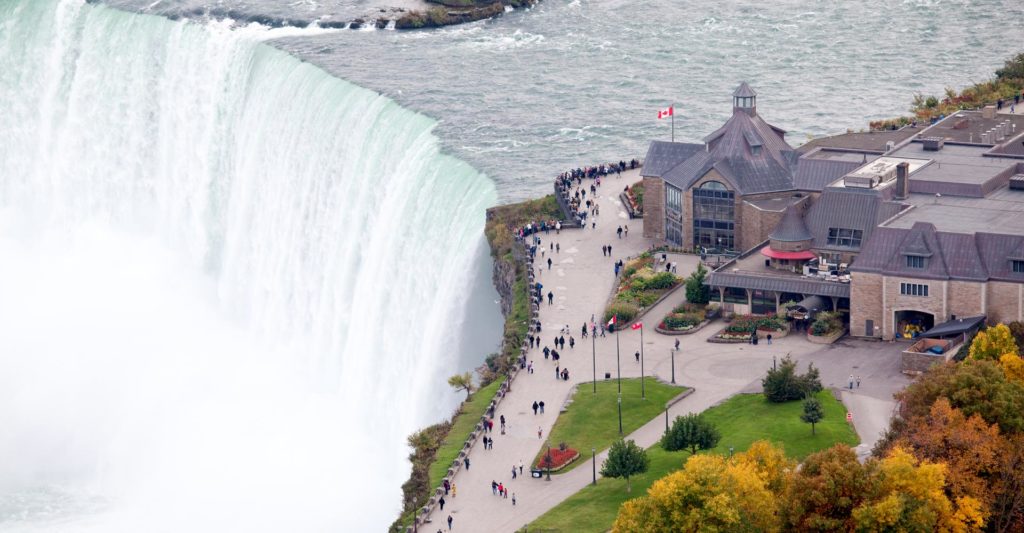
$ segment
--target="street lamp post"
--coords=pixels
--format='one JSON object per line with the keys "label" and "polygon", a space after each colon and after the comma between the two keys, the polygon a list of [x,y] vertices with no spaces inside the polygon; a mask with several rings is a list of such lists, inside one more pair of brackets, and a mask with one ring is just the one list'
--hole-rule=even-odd
{"label": "street lamp post", "polygon": [[618,397],[618,411],[619,433],[621,437],[623,434],[622,415],[621,398],[621,392]]}
{"label": "street lamp post", "polygon": [[773,370],[776,370],[777,368],[776,361],[776,357],[777,356],[773,355]]}
{"label": "street lamp post", "polygon": [[675,368],[674,359],[675,349],[671,349],[671,383],[674,384],[676,383],[675,372]]}
{"label": "street lamp post", "polygon": [[596,485],[596,448],[592,447],[592,469],[593,475],[592,484]]}
{"label": "street lamp post", "polygon": [[669,414],[668,407],[666,407],[665,412],[665,426],[666,434],[669,430]]}
{"label": "street lamp post", "polygon": [[551,456],[551,447],[549,442],[547,448],[547,452],[546,456],[545,461],[547,468],[546,480],[548,481],[552,480],[550,476],[552,459]]}
{"label": "street lamp post", "polygon": [[[593,372],[593,392],[595,395],[597,391],[596,388],[596,335],[591,334],[592,342],[592,350]],[[592,326],[592,330],[594,329]]]}
{"label": "street lamp post", "polygon": [[618,392],[621,396],[621,366],[620,359],[619,336],[618,334],[619,330],[617,320],[614,325],[615,329],[616,345],[617,371]]}
{"label": "street lamp post", "polygon": [[641,385],[642,399],[645,399],[645,393],[644,370],[644,359],[643,336],[643,328],[641,323],[640,332],[640,337],[641,369]]}

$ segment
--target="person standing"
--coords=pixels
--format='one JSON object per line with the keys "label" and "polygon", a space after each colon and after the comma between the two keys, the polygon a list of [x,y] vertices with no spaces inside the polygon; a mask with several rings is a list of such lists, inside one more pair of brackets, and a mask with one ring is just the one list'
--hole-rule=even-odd
{"label": "person standing", "polygon": [[639,363],[640,361],[640,352],[638,351],[635,352],[635,357],[636,363]]}
{"label": "person standing", "polygon": [[522,460],[520,460],[519,465],[519,471],[520,477],[523,473],[524,465]]}
{"label": "person standing", "polygon": [[515,506],[516,504],[516,496],[514,492],[512,495],[512,505]]}
{"label": "person standing", "polygon": [[854,387],[854,376],[851,374],[848,381],[849,388],[851,391]]}
{"label": "person standing", "polygon": [[451,482],[447,479],[446,478],[443,482],[443,487],[445,495],[448,495],[451,487]]}
{"label": "person standing", "polygon": [[855,377],[856,383],[856,387],[859,388],[860,386],[861,380],[859,376],[859,375]]}
{"label": "person standing", "polygon": [[680,343],[680,339],[676,339],[674,345],[674,350],[677,351],[679,350]]}
{"label": "person standing", "polygon": [[454,499],[457,495],[457,488],[455,483],[453,481],[452,484],[452,496]]}
{"label": "person standing", "polygon": [[470,460],[467,455],[467,457],[464,458],[464,465],[466,470],[468,471],[470,468]]}
{"label": "person standing", "polygon": [[769,345],[773,344],[772,343],[772,334],[770,333],[768,333],[766,337],[767,343]]}

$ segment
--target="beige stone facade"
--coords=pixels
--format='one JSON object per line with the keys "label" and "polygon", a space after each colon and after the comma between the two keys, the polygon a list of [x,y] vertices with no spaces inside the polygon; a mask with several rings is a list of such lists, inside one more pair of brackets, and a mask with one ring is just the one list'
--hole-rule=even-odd
{"label": "beige stone facade", "polygon": [[[890,276],[872,273],[853,272],[851,284],[851,309],[850,322],[851,334],[855,336],[871,336],[889,340],[893,338],[897,328],[897,311],[914,311],[932,314],[935,325],[944,322],[955,316],[966,317],[985,315],[995,321],[1008,321],[1024,319],[1024,284],[992,281],[986,282],[975,282],[955,280],[935,280]],[[901,283],[910,283],[928,286],[928,296],[901,295]],[[873,331],[868,331],[869,321],[873,327]]]}
{"label": "beige stone facade", "polygon": [[644,194],[643,207],[644,212],[643,225],[643,237],[661,241],[665,239],[665,183],[661,178],[653,177],[643,177]]}

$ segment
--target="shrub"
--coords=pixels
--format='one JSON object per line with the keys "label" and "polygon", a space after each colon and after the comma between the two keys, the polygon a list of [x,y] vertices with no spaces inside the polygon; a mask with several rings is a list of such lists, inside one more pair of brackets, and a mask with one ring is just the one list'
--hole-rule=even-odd
{"label": "shrub", "polygon": [[822,389],[819,372],[810,362],[807,373],[799,376],[796,372],[796,362],[786,355],[780,362],[777,368],[769,369],[762,381],[765,396],[770,402],[779,403],[792,400],[802,399]]}
{"label": "shrub", "polygon": [[780,331],[785,329],[785,321],[776,315],[735,315],[727,328],[725,332],[734,334],[741,333],[752,333],[756,330],[775,331]]}
{"label": "shrub", "polygon": [[678,282],[678,277],[669,272],[661,272],[654,275],[646,281],[646,286],[648,289],[659,290],[669,289],[675,286]]}
{"label": "shrub", "polygon": [[686,296],[688,301],[695,304],[707,304],[710,299],[710,288],[704,284],[707,271],[702,264],[698,264],[697,268],[690,276],[686,278]]}
{"label": "shrub", "polygon": [[661,440],[661,446],[667,451],[689,450],[692,456],[698,451],[711,449],[717,446],[721,436],[716,427],[698,414],[691,413],[684,416],[677,417],[669,430],[665,432]]}
{"label": "shrub", "polygon": [[620,324],[624,324],[630,322],[636,317],[639,312],[639,308],[633,304],[621,302],[615,302],[606,309],[604,319],[606,323],[614,316],[617,316]]}

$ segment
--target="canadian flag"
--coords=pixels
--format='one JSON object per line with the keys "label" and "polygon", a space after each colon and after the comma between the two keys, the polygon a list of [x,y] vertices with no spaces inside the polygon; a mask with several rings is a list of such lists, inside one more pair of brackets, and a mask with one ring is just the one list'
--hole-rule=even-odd
{"label": "canadian flag", "polygon": [[642,322],[635,322],[630,328],[634,330],[641,329],[643,326]]}
{"label": "canadian flag", "polygon": [[667,117],[673,116],[673,106],[671,106],[667,108],[659,111],[658,114],[658,118],[661,119]]}
{"label": "canadian flag", "polygon": [[609,321],[607,324],[608,327],[610,327],[616,324],[617,320],[617,316],[613,315],[613,316]]}

